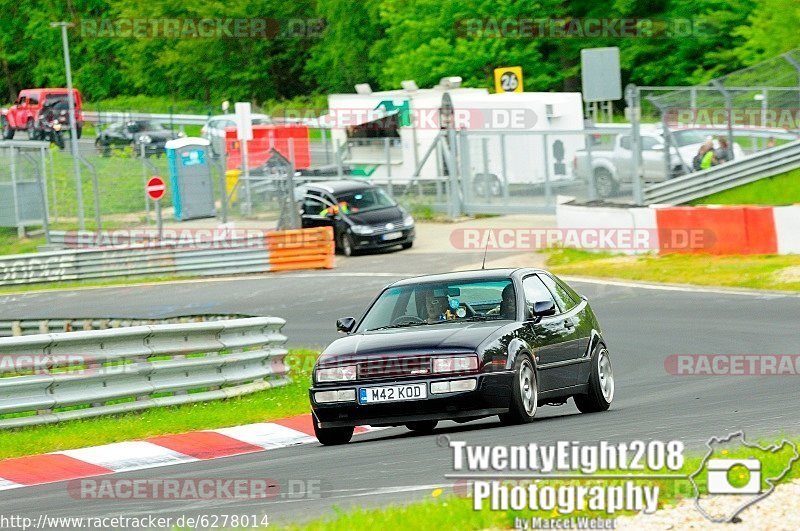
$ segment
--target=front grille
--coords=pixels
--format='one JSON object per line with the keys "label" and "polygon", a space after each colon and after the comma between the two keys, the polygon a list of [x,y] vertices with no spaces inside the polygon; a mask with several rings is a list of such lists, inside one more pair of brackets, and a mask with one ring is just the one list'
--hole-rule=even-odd
{"label": "front grille", "polygon": [[419,376],[429,375],[431,372],[431,356],[403,357],[378,356],[372,359],[364,361],[358,363],[358,379],[372,379],[392,377]]}

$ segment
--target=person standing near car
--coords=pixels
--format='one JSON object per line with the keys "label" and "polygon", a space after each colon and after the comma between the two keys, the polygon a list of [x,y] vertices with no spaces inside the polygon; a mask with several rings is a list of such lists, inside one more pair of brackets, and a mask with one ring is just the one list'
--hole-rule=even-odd
{"label": "person standing near car", "polygon": [[719,147],[715,150],[714,155],[715,160],[714,164],[721,164],[733,160],[733,155],[729,145],[727,139],[723,137],[719,137],[718,140]]}

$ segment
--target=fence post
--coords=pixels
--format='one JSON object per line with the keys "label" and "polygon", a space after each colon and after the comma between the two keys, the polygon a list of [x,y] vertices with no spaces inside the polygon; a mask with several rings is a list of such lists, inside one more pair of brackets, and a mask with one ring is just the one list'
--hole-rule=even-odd
{"label": "fence post", "polygon": [[595,177],[594,173],[593,164],[592,148],[593,142],[593,136],[591,133],[586,135],[585,144],[586,142],[587,162],[588,173],[587,178],[587,197],[590,201],[596,199]]}
{"label": "fence post", "polygon": [[552,198],[552,185],[550,181],[549,168],[548,138],[546,133],[542,136],[543,140],[544,164],[544,179],[545,205],[549,206],[553,203]]}
{"label": "fence post", "polygon": [[632,153],[632,171],[633,199],[635,204],[640,205],[643,203],[643,194],[641,176],[641,152],[640,129],[640,96],[638,87],[633,84],[629,84],[626,88],[626,96],[627,104],[631,111],[632,132],[631,137],[632,143],[631,147]]}
{"label": "fence post", "polygon": [[505,141],[506,137],[505,133],[501,133],[500,136],[501,164],[503,176],[503,196],[505,204],[508,205],[509,199],[509,188],[507,170],[506,145]]}

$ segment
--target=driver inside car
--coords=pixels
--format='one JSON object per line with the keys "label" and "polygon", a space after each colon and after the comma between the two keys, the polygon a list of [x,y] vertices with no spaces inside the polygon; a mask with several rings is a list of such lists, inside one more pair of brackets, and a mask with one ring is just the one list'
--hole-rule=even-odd
{"label": "driver inside car", "polygon": [[455,319],[456,317],[450,310],[448,304],[447,297],[436,297],[433,292],[428,292],[426,295],[426,304],[427,322],[432,323]]}

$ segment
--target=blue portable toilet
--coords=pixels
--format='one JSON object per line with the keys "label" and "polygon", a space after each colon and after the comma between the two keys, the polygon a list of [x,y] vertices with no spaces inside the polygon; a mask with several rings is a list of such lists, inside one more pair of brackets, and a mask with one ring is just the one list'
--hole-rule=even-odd
{"label": "blue portable toilet", "polygon": [[172,190],[175,219],[184,220],[213,217],[216,215],[209,152],[210,143],[207,139],[194,137],[185,137],[167,141],[165,145],[169,169]]}

